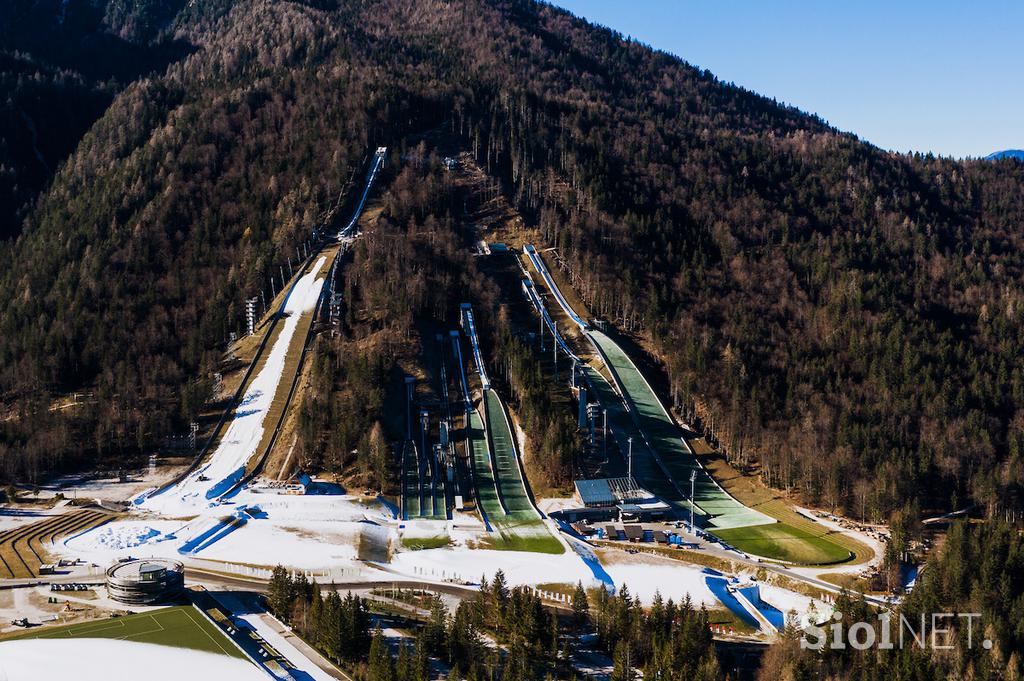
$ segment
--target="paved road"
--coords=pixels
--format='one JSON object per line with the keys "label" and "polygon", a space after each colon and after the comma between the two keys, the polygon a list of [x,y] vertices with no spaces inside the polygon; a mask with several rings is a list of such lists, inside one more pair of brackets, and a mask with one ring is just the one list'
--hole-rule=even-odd
{"label": "paved road", "polygon": [[222,591],[210,592],[210,596],[230,615],[233,622],[238,629],[238,637],[246,638],[241,632],[248,630],[256,634],[286,660],[291,667],[299,672],[299,678],[307,678],[316,681],[329,681],[333,679],[352,681],[351,677],[344,673],[318,652],[293,633],[291,629],[266,612],[261,599],[251,591]]}

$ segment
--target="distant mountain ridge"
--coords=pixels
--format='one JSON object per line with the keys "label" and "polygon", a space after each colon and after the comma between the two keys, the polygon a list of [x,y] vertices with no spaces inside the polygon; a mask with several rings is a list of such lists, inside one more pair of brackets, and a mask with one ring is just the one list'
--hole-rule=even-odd
{"label": "distant mountain ridge", "polygon": [[1013,158],[1019,160],[1024,161],[1024,150],[1018,149],[1008,149],[1006,150],[996,151],[986,156],[984,160],[998,160],[1006,158]]}

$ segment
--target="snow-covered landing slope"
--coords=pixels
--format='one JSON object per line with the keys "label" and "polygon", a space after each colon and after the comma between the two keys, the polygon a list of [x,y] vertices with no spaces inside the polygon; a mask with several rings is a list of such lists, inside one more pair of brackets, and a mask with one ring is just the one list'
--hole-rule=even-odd
{"label": "snow-covered landing slope", "polygon": [[271,349],[264,366],[248,387],[240,403],[234,411],[229,425],[208,462],[175,486],[141,501],[140,508],[171,516],[183,516],[195,513],[213,504],[243,477],[246,464],[256,452],[264,433],[264,421],[281,381],[286,357],[301,315],[312,311],[315,307],[326,277],[317,277],[327,261],[322,255],[306,275],[297,280],[284,305],[284,318],[281,330]]}

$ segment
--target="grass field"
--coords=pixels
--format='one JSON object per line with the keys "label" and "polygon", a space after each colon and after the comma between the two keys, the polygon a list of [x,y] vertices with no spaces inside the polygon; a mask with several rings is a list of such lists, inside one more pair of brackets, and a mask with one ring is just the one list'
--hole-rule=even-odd
{"label": "grass field", "polygon": [[757,556],[789,562],[814,565],[838,563],[850,559],[850,551],[823,537],[817,536],[784,523],[771,524],[729,529],[714,530],[713,533],[727,543],[734,547]]}
{"label": "grass field", "polygon": [[143,613],[52,628],[4,636],[1,640],[80,638],[103,638],[135,641],[198,650],[244,658],[242,652],[211,623],[191,606],[176,606]]}
{"label": "grass field", "polygon": [[514,526],[495,525],[495,532],[491,533],[481,541],[479,548],[509,551],[522,551],[558,555],[565,552],[565,548],[548,530],[541,520],[533,520]]}
{"label": "grass field", "polygon": [[708,610],[708,621],[710,625],[715,626],[731,627],[735,633],[744,634],[754,634],[757,630],[728,609],[722,608],[713,608]]}
{"label": "grass field", "polygon": [[442,548],[449,546],[451,544],[451,540],[446,534],[432,537],[418,537],[412,538],[406,537],[402,538],[401,542],[403,547],[410,550],[420,550]]}
{"label": "grass field", "polygon": [[755,475],[743,475],[732,467],[720,456],[705,457],[704,464],[723,488],[748,507],[758,510],[792,527],[817,537],[827,537],[829,541],[854,554],[853,563],[866,563],[873,557],[874,551],[867,545],[848,535],[830,530],[821,524],[796,512],[787,500],[779,492],[766,488]]}

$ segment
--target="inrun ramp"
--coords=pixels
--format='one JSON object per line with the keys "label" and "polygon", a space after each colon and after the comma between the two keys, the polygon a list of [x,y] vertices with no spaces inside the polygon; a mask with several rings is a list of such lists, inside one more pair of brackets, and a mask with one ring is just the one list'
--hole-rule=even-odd
{"label": "inrun ramp", "polygon": [[577,362],[582,362],[568,346],[557,329],[554,322],[550,316],[540,297],[531,279],[524,278],[522,282],[523,289],[527,297],[541,316],[545,324],[554,337],[556,342],[566,355],[570,359]]}
{"label": "inrun ramp", "polygon": [[378,147],[371,162],[371,166],[368,172],[364,191],[358,203],[351,219],[342,230],[340,230],[337,236],[339,239],[353,236],[358,222],[373,184],[383,166],[387,151],[387,147]]}
{"label": "inrun ramp", "polygon": [[477,334],[471,305],[468,303],[463,303],[461,307],[463,327],[470,340],[477,371],[480,377],[482,388],[485,392],[490,388],[490,383],[486,373],[486,369],[484,364]]}
{"label": "inrun ramp", "polygon": [[524,252],[528,257],[538,273],[542,277],[558,303],[568,317],[584,331],[589,330],[589,324],[579,316],[574,311],[562,294],[559,288],[552,278],[546,266],[533,245],[528,244],[524,246]]}

